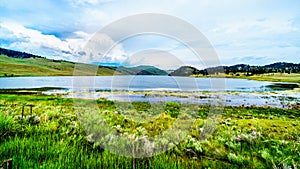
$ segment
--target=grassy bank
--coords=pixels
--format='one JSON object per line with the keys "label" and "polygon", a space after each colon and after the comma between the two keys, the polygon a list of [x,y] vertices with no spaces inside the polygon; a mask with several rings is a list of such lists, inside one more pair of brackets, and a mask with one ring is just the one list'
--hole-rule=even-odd
{"label": "grassy bank", "polygon": [[[44,58],[35,58],[21,59],[8,57],[4,55],[0,55],[0,77],[23,76],[72,76],[74,71],[75,63],[64,61],[55,61]],[[87,75],[94,71],[90,71],[97,69],[97,75],[101,76],[102,75],[114,75],[115,73],[119,74],[116,71],[106,67],[101,67],[97,68],[97,66],[88,65],[84,64],[77,64],[76,66],[81,67],[77,69],[77,74],[82,74]]]}
{"label": "grassy bank", "polygon": [[202,75],[194,75],[194,77],[204,78],[202,77],[211,78],[236,78],[245,79],[262,81],[281,82],[285,82],[300,83],[300,74],[298,73],[290,73],[292,74],[284,73],[275,73],[263,74],[248,76],[244,75],[244,73],[239,73],[226,75],[225,73],[218,73],[220,74],[204,76]]}
{"label": "grassy bank", "polygon": [[268,74],[256,75],[248,77],[248,76],[243,77],[243,78],[247,78],[253,80],[265,81],[282,82],[289,82],[300,83],[300,74],[293,73],[289,74],[285,73],[275,73],[273,74]]}
{"label": "grassy bank", "polygon": [[[186,118],[196,119],[185,139],[173,148],[163,153],[152,157],[136,159],[115,155],[101,146],[107,141],[95,142],[85,132],[75,113],[72,99],[66,99],[52,96],[0,94],[0,162],[12,158],[13,168],[202,168],[271,168],[300,167],[300,114],[298,104],[291,109],[248,107],[226,107],[218,125],[215,131],[205,140],[199,139],[209,111],[209,107],[189,105],[182,105],[175,103],[167,103],[163,111],[151,109],[148,103],[119,103],[123,106],[131,106],[139,111],[134,112],[122,110],[111,101],[99,100],[95,103],[99,108],[99,112],[110,126],[117,129],[119,133],[144,137],[152,137],[171,127],[179,114]],[[186,106],[192,106],[195,112],[186,111]],[[142,117],[136,120],[135,117]]]}

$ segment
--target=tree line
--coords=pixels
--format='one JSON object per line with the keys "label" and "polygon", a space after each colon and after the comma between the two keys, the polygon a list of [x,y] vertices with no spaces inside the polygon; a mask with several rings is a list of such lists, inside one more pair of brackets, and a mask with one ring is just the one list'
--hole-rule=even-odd
{"label": "tree line", "polygon": [[274,73],[289,73],[287,74],[294,73],[300,73],[300,64],[289,63],[283,62],[277,62],[279,63],[274,63],[269,65],[261,66],[240,65],[231,66],[227,67],[224,67],[224,70],[225,74],[235,74],[238,72],[244,73],[245,75],[249,76],[257,74]]}
{"label": "tree line", "polygon": [[23,52],[16,51],[2,48],[0,48],[0,55],[5,55],[9,57],[22,59],[31,58],[46,58],[44,57],[43,57],[36,55],[31,54]]}
{"label": "tree line", "polygon": [[251,76],[256,74],[275,73],[289,73],[287,74],[294,73],[300,73],[300,64],[289,63],[283,62],[277,62],[279,63],[274,63],[269,65],[261,66],[252,66],[244,64],[240,64],[231,66],[221,66],[215,67],[199,70],[193,67],[189,66],[183,66],[175,70],[168,75],[173,76],[183,76],[198,75],[200,74],[204,76],[211,74],[215,74],[224,73],[228,75],[230,74],[233,75],[239,76],[241,73],[247,76]]}

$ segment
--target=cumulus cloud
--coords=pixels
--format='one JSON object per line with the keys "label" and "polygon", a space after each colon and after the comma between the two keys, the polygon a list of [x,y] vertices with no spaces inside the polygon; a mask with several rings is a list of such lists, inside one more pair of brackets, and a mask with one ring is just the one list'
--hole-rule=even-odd
{"label": "cumulus cloud", "polygon": [[73,32],[72,38],[67,38],[63,40],[53,35],[44,34],[37,30],[27,28],[19,24],[13,23],[0,23],[0,38],[2,42],[2,47],[6,47],[8,48],[40,55],[50,58],[55,59],[64,59],[74,61],[78,61],[87,63],[96,62],[114,62],[118,63],[124,61],[126,58],[126,54],[121,44],[117,44],[109,37],[103,34],[93,36],[83,31],[79,31]]}
{"label": "cumulus cloud", "polygon": [[3,27],[0,23],[0,37],[1,37],[0,41],[3,42],[0,44],[5,45],[10,45],[11,43],[20,42],[24,42],[28,40],[24,39],[19,39],[12,31],[5,27]]}
{"label": "cumulus cloud", "polygon": [[[0,42],[1,46],[51,57],[60,57],[63,59],[76,59],[86,54],[83,49],[89,38],[97,31],[107,24],[123,17],[135,14],[149,12],[169,14],[180,18],[190,23],[200,30],[209,40],[215,48],[223,63],[233,64],[237,61],[233,58],[252,56],[267,56],[268,62],[273,62],[272,58],[277,58],[277,60],[288,60],[294,62],[298,62],[299,44],[300,22],[299,7],[300,1],[275,1],[271,3],[266,1],[253,0],[249,1],[230,0],[226,1],[194,0],[185,0],[135,1],[131,0],[125,1],[103,0],[70,0],[56,1],[48,0],[40,1],[4,0],[0,6],[2,12],[0,18],[2,22],[0,30]],[[101,60],[109,62],[122,62],[131,51],[137,51],[146,46],[145,41],[130,44],[129,45],[119,44],[111,52],[104,56],[97,54],[91,55],[91,59],[97,61]],[[192,63],[196,61],[192,56],[182,52],[178,52],[188,63]],[[114,44],[113,40],[107,38],[101,43],[109,45]],[[152,43],[159,47],[164,46],[165,41],[160,41]],[[6,23],[18,23],[18,25],[10,26]]]}
{"label": "cumulus cloud", "polygon": [[182,61],[176,56],[166,51],[154,49],[150,49],[148,50],[143,50],[136,53],[135,53],[127,58],[122,64],[126,66],[127,65],[135,66],[144,65],[151,65],[167,70],[175,69],[181,66],[186,64]]}
{"label": "cumulus cloud", "polygon": [[127,57],[125,52],[121,44],[114,42],[110,37],[105,34],[95,34],[86,44],[81,53],[85,53],[84,54],[80,60],[82,62],[108,62],[113,63],[117,62],[118,63],[124,61]]}
{"label": "cumulus cloud", "polygon": [[53,35],[48,35],[44,34],[39,31],[27,28],[21,25],[13,23],[0,23],[0,28],[1,40],[6,42],[5,47],[22,51],[29,52],[35,54],[46,56],[46,57],[58,59],[65,58],[69,60],[73,60],[73,54],[81,48],[83,43],[86,39],[87,35],[82,32],[75,32],[75,34],[78,34],[80,38],[62,40],[58,38]]}

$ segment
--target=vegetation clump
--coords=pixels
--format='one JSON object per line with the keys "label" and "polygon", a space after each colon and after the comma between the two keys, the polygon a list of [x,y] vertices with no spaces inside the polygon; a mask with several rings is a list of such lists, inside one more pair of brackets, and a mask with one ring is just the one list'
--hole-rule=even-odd
{"label": "vegetation clump", "polygon": [[[293,108],[288,109],[251,107],[226,107],[214,132],[209,136],[203,139],[201,135],[205,130],[205,125],[209,111],[209,107],[199,105],[195,112],[187,111],[186,106],[196,107],[193,105],[185,105],[177,103],[166,103],[163,110],[149,109],[149,105],[145,103],[133,103],[134,107],[139,110],[134,112],[122,110],[116,107],[116,103],[106,100],[100,100],[94,103],[99,107],[99,112],[89,114],[91,124],[95,123],[98,115],[114,132],[104,130],[100,133],[88,133],[83,123],[75,113],[72,99],[67,99],[51,96],[38,96],[1,94],[0,99],[0,163],[11,158],[12,168],[134,168],[253,168],[299,168],[300,154],[300,120],[299,109]],[[174,126],[176,121],[186,119],[184,118],[194,118],[194,122],[184,139],[177,144],[170,139],[158,139],[157,142],[166,147],[159,147],[164,151],[153,156],[137,159],[117,155],[110,152],[105,145],[111,145],[118,149],[122,150],[122,145],[115,145],[113,137],[120,135],[134,140],[138,139],[146,146],[140,147],[135,143],[133,151],[151,154],[155,149],[149,141],[154,137],[163,133]],[[22,105],[25,102],[34,106],[32,112],[25,110],[22,118]],[[130,115],[144,117],[144,121],[131,120]],[[170,137],[177,137],[179,132],[171,133]],[[90,108],[87,104],[84,108]],[[119,103],[121,104],[128,105],[128,103]]]}

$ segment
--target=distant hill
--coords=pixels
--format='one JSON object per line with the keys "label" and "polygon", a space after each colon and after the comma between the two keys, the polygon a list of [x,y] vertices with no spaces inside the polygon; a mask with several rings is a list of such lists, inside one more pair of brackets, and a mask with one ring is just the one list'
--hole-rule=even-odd
{"label": "distant hill", "polygon": [[31,58],[45,58],[37,55],[35,55],[23,52],[16,51],[2,48],[0,48],[0,55],[5,55],[9,57],[22,59]]}
{"label": "distant hill", "polygon": [[274,73],[300,73],[300,64],[289,63],[283,62],[277,62],[279,63],[274,63],[269,65],[261,66],[252,66],[245,64],[239,64],[231,66],[224,66],[212,67],[201,70],[199,70],[193,67],[189,66],[183,66],[175,70],[168,75],[173,76],[188,76],[201,74],[204,75],[220,73],[230,74],[243,73],[248,76],[255,75],[255,74]]}
{"label": "distant hill", "polygon": [[183,66],[179,68],[170,73],[169,76],[190,76],[195,74],[199,74],[201,73],[200,70],[197,69],[193,67],[189,66]]}
{"label": "distant hill", "polygon": [[[59,61],[55,60],[55,61],[44,58],[25,58],[27,59],[12,58],[5,55],[0,55],[0,76],[4,76],[8,77],[15,76],[72,76],[74,71],[75,63],[71,62],[63,61]],[[99,67],[97,70],[97,75],[112,75],[116,73],[114,69],[107,67]],[[78,71],[83,75],[88,74],[90,74],[89,70],[91,70],[91,67],[96,68],[98,67],[96,66],[85,64],[78,64],[82,68]]]}
{"label": "distant hill", "polygon": [[225,72],[226,74],[240,72],[245,73],[248,75],[260,74],[269,73],[300,73],[300,64],[289,63],[283,62],[279,62],[268,65],[260,66],[242,65],[237,65],[224,67]]}
{"label": "distant hill", "polygon": [[97,75],[101,76],[106,75],[167,75],[167,72],[152,66],[123,67],[106,66],[88,65],[90,64],[77,63],[61,60],[54,60],[39,56],[22,52],[0,48],[0,76],[72,76],[74,70],[75,64],[80,67],[79,73],[83,75],[90,74],[89,70],[97,68]]}
{"label": "distant hill", "polygon": [[279,63],[275,63],[268,65],[263,66],[265,70],[266,69],[268,71],[275,71],[280,70],[278,71],[288,70],[294,73],[299,72],[300,72],[300,64],[289,63],[283,62],[277,62]]}
{"label": "distant hill", "polygon": [[134,75],[167,75],[169,74],[165,71],[157,68],[153,66],[149,66],[141,65],[142,66],[132,67],[125,67],[121,66],[116,69],[119,72],[123,74]]}
{"label": "distant hill", "polygon": [[72,76],[74,70],[75,64],[80,65],[81,69],[78,71],[82,74],[90,74],[89,70],[92,68],[97,68],[97,75],[101,76],[102,75],[165,75],[174,76],[209,75],[223,73],[237,76],[241,73],[246,76],[251,76],[256,74],[273,73],[300,73],[300,64],[281,62],[271,64],[263,66],[252,66],[245,64],[239,64],[231,66],[221,66],[208,68],[201,70],[195,68],[190,66],[183,66],[173,71],[168,71],[162,70],[153,66],[142,65],[134,67],[112,66],[102,66],[71,62],[62,60],[56,60],[48,59],[44,57],[23,52],[0,48],[0,76],[66,76],[64,75]]}

